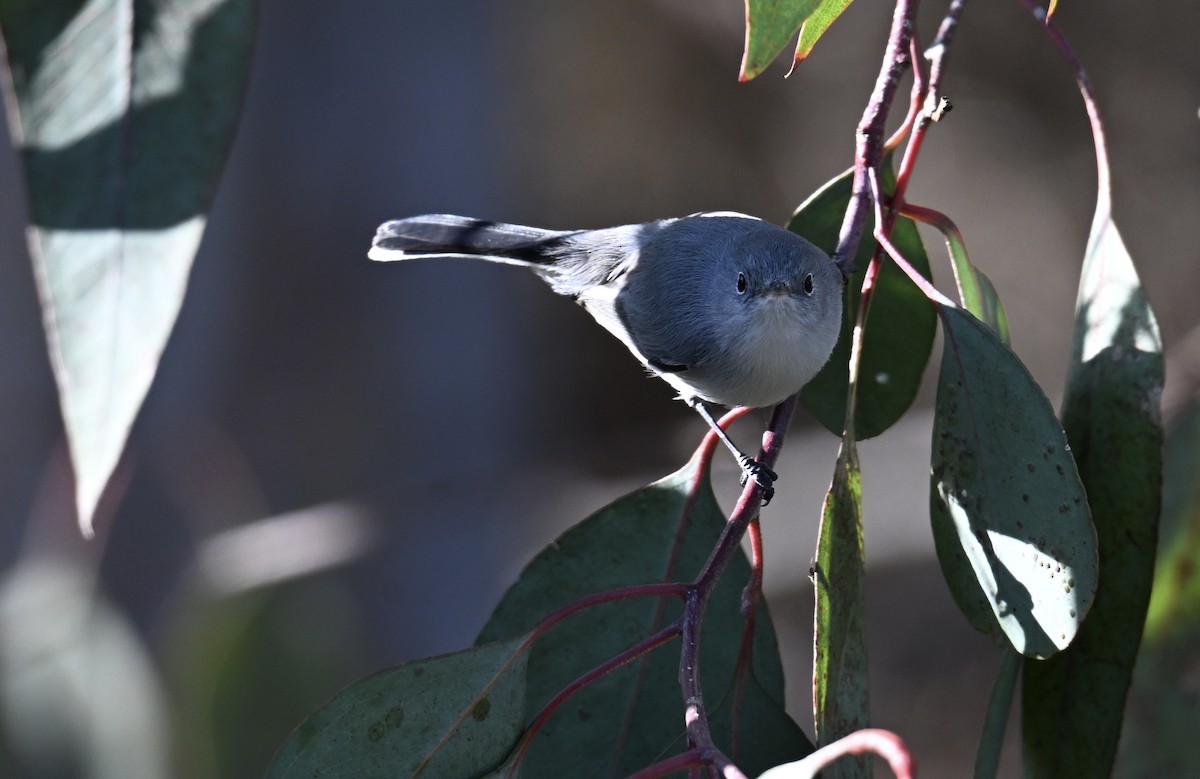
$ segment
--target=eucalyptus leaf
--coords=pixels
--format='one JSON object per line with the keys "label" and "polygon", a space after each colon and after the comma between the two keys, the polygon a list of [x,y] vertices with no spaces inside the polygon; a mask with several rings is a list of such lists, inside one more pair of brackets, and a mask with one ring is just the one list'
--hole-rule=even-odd
{"label": "eucalyptus leaf", "polygon": [[985,325],[962,308],[939,306],[945,336],[935,415],[931,469],[931,516],[937,555],[954,598],[974,627],[1006,640],[1015,650],[1029,657],[1045,658],[1070,645],[1091,605],[1098,579],[1096,540],[1085,492],[1064,433],[1047,399],[1016,355]]}
{"label": "eucalyptus leaf", "polygon": [[1159,330],[1131,259],[1112,219],[1106,191],[1101,192],[1083,266],[1076,309],[1075,341],[1062,418],[1087,492],[1097,533],[1103,577],[1087,622],[1070,648],[1046,663],[1027,664],[1023,677],[1023,743],[1027,777],[1073,777],[1097,779],[1111,775],[1121,732],[1126,696],[1133,673],[1151,595],[1162,493],[1162,425],[1159,404],[1165,376]]}
{"label": "eucalyptus leaf", "polygon": [[[483,642],[527,631],[554,610],[594,593],[649,582],[687,582],[699,572],[726,523],[712,493],[707,472],[694,460],[680,471],[622,498],[567,531],[533,559],[499,605],[478,639]],[[679,686],[679,642],[673,641],[603,677],[573,695],[541,728],[519,766],[527,776],[624,776],[684,748],[684,705]],[[741,592],[750,572],[747,560],[739,550],[717,586],[705,614],[699,655],[702,686],[717,744],[730,750],[735,739],[742,748],[732,754],[741,768],[752,774],[811,752],[812,746],[783,710],[783,677],[775,634],[765,602],[760,601],[749,671],[739,716],[732,713],[734,675],[742,637]],[[572,680],[666,626],[681,613],[676,600],[638,598],[595,605],[562,621],[536,640],[529,662],[528,697],[531,716]]]}
{"label": "eucalyptus leaf", "polygon": [[1200,722],[1200,698],[1189,685],[1180,683],[1200,667],[1200,565],[1200,491],[1200,409],[1194,403],[1174,421],[1164,447],[1163,504],[1160,547],[1144,634],[1132,682],[1114,776],[1123,779],[1200,776],[1200,751],[1195,749],[1196,724]]}
{"label": "eucalyptus leaf", "polygon": [[811,52],[820,38],[853,0],[823,0],[802,24],[793,62],[799,63],[804,60]]}
{"label": "eucalyptus leaf", "polygon": [[739,80],[747,81],[762,73],[766,68],[784,49],[804,22],[820,4],[822,0],[746,0],[746,39]]}
{"label": "eucalyptus leaf", "polygon": [[[863,537],[861,472],[853,439],[845,438],[837,460],[831,486],[826,496],[819,533],[814,574],[816,612],[814,638],[814,715],[818,745],[824,746],[869,725],[868,662],[865,617],[865,557]],[[851,779],[870,776],[870,760],[859,756],[841,760],[825,769],[822,775],[830,779]]]}
{"label": "eucalyptus leaf", "polygon": [[23,158],[32,220],[29,241],[76,479],[76,494],[81,530],[91,535],[91,518],[151,382],[182,301],[190,268],[238,116],[253,34],[256,3],[250,0],[40,0],[0,3],[0,30],[7,53],[10,119]]}
{"label": "eucalyptus leaf", "polygon": [[[893,425],[911,405],[918,391],[936,333],[936,313],[925,295],[890,261],[883,262],[871,300],[869,316],[865,327],[857,393],[854,438],[859,441],[879,435]],[[807,410],[831,432],[840,436],[845,426],[851,335],[859,306],[863,276],[877,245],[870,237],[871,223],[854,259],[856,270],[846,281],[842,332],[827,364],[802,390],[799,398]],[[786,226],[829,253],[835,249],[851,192],[852,172],[848,171],[824,185],[798,208]],[[907,218],[897,217],[892,234],[893,242],[924,277],[931,278],[929,260],[915,224]],[[896,179],[888,159],[883,166],[883,187],[891,193]]]}
{"label": "eucalyptus leaf", "polygon": [[417,661],[380,672],[350,686],[300,724],[280,750],[267,774],[267,779],[393,779],[418,776],[469,779],[483,775],[500,765],[515,745],[523,728],[525,711],[525,671],[528,657],[523,636],[451,654]]}

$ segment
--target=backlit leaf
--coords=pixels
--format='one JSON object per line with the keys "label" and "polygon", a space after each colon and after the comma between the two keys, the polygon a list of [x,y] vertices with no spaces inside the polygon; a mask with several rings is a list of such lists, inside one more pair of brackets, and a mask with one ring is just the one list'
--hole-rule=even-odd
{"label": "backlit leaf", "polygon": [[746,0],[746,35],[745,46],[739,79],[745,82],[759,75],[784,49],[804,22],[822,0]]}
{"label": "backlit leaf", "polygon": [[91,515],[118,460],[180,308],[192,262],[238,114],[253,33],[255,3],[250,0],[41,0],[0,3],[0,26],[8,56],[11,113],[12,133],[23,156],[32,222],[29,241],[76,479],[77,504],[82,531],[91,534]]}

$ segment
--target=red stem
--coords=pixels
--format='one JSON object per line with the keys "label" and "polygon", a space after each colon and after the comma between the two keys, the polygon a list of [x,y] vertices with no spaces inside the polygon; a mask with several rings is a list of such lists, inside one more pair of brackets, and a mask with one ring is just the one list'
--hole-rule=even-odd
{"label": "red stem", "polygon": [[900,737],[889,731],[878,729],[863,729],[852,733],[812,753],[803,762],[814,774],[822,767],[827,766],[844,756],[872,753],[877,754],[885,760],[898,779],[914,779],[916,772],[916,762],[907,746]]}
{"label": "red stem", "polygon": [[1106,138],[1095,93],[1083,65],[1058,26],[1047,16],[1047,12],[1031,0],[1016,0],[1023,6],[1042,24],[1047,34],[1067,63],[1073,74],[1085,105],[1093,137],[1097,164],[1098,186],[1101,198],[1110,200],[1110,172]]}

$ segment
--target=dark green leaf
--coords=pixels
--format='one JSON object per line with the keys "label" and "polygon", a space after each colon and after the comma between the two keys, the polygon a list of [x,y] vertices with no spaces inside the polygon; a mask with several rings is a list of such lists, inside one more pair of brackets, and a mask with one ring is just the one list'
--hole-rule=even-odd
{"label": "dark green leaf", "polygon": [[[655,581],[690,581],[700,570],[725,524],[705,473],[693,464],[615,502],[568,531],[538,555],[508,592],[479,637],[480,642],[527,631],[555,609],[596,592]],[[535,737],[520,769],[527,776],[623,776],[683,748],[684,708],[678,681],[679,643],[674,641],[602,678],[570,698]],[[718,745],[730,749],[730,727],[739,727],[739,765],[753,776],[770,766],[808,753],[812,748],[794,722],[783,711],[783,679],[774,630],[765,603],[761,603],[754,638],[754,651],[741,716],[731,724],[732,683],[742,634],[741,591],[749,574],[748,562],[738,553],[714,593],[705,617],[700,650],[701,681]],[[566,619],[537,640],[530,657],[528,697],[531,715],[571,681],[670,623],[681,612],[678,602],[643,597],[599,605]]]}
{"label": "dark green leaf", "polygon": [[802,26],[795,54],[795,62],[797,63],[805,59],[811,52],[819,39],[848,6],[852,0],[823,0],[804,22]]}
{"label": "dark green leaf", "polygon": [[[936,315],[927,298],[894,263],[885,261],[877,280],[865,331],[857,394],[855,439],[860,441],[883,433],[903,415],[917,394],[936,331]],[[827,365],[801,390],[801,403],[830,431],[840,436],[844,428],[851,334],[859,304],[862,279],[877,243],[870,239],[871,222],[854,261],[858,270],[847,279],[842,333]],[[851,190],[851,175],[849,171],[826,184],[798,208],[787,228],[805,237],[829,253],[835,249]],[[930,278],[929,261],[915,224],[907,218],[897,218],[892,237],[895,244],[924,277]],[[896,180],[889,163],[884,165],[884,190],[891,192]]]}
{"label": "dark green leaf", "polygon": [[983,323],[959,307],[938,306],[945,332],[935,418],[931,470],[931,515],[936,549],[944,574],[957,603],[976,628],[1005,638],[1016,650],[1029,657],[1047,657],[1069,645],[1090,608],[1098,580],[1096,540],[1083,487],[1064,434],[1047,399],[1016,355]]}
{"label": "dark green leaf", "polygon": [[[868,673],[865,616],[865,557],[863,545],[861,475],[854,440],[844,439],[830,489],[826,496],[819,533],[815,574],[815,597],[814,708],[818,744],[824,746],[869,725]],[[870,776],[869,759],[865,757],[839,760],[821,773],[828,779],[847,779]]]}
{"label": "dark green leaf", "polygon": [[1200,664],[1200,539],[1200,415],[1200,409],[1194,403],[1172,427],[1165,443],[1162,526],[1162,537],[1142,645],[1133,680],[1115,775],[1124,779],[1200,776],[1200,752],[1195,747],[1197,725],[1200,721],[1200,699],[1195,686],[1180,682],[1193,677]]}
{"label": "dark green leaf", "polygon": [[744,82],[760,74],[783,50],[815,8],[820,4],[821,0],[746,0],[746,41],[739,78]]}
{"label": "dark green leaf", "polygon": [[304,721],[281,748],[267,774],[267,779],[393,779],[418,776],[470,779],[484,774],[499,766],[516,743],[525,722],[525,671],[529,653],[522,648],[524,636],[391,668],[353,684]]}
{"label": "dark green leaf", "polygon": [[1023,656],[1011,649],[1007,649],[989,700],[983,732],[976,756],[974,779],[993,779],[997,776],[1006,729],[1010,715],[1013,698],[1022,666]]}
{"label": "dark green leaf", "polygon": [[24,159],[32,222],[30,244],[76,477],[81,528],[90,535],[92,513],[123,448],[125,439],[149,386],[183,298],[190,267],[237,118],[253,34],[254,0],[211,0],[187,3],[164,0],[40,0],[0,3],[0,30],[6,46],[10,73],[13,132]]}
{"label": "dark green leaf", "polygon": [[1062,417],[1086,490],[1096,528],[1102,577],[1091,612],[1071,648],[1045,663],[1027,664],[1023,679],[1023,741],[1027,777],[1110,777],[1119,741],[1126,696],[1141,639],[1153,578],[1162,482],[1162,431],[1159,405],[1164,377],[1159,330],[1129,255],[1110,216],[1106,193],[1102,193],[1083,267],[1076,312],[1075,343]]}

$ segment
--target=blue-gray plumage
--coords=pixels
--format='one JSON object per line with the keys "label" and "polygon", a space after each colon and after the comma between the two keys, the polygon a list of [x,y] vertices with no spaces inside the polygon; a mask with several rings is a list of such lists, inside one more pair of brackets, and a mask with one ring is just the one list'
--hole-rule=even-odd
{"label": "blue-gray plumage", "polygon": [[[428,215],[386,222],[378,230],[368,256],[382,261],[432,257],[469,257],[528,267],[559,293],[576,299],[602,325],[622,341],[647,369],[670,384],[715,427],[704,401],[730,406],[770,406],[793,394],[819,371],[829,357],[841,327],[843,277],[827,254],[803,238],[757,218],[730,212],[707,212],[684,217],[597,230],[554,231],[448,215]],[[748,475],[755,477],[769,493],[773,475],[744,455],[722,434]]]}

